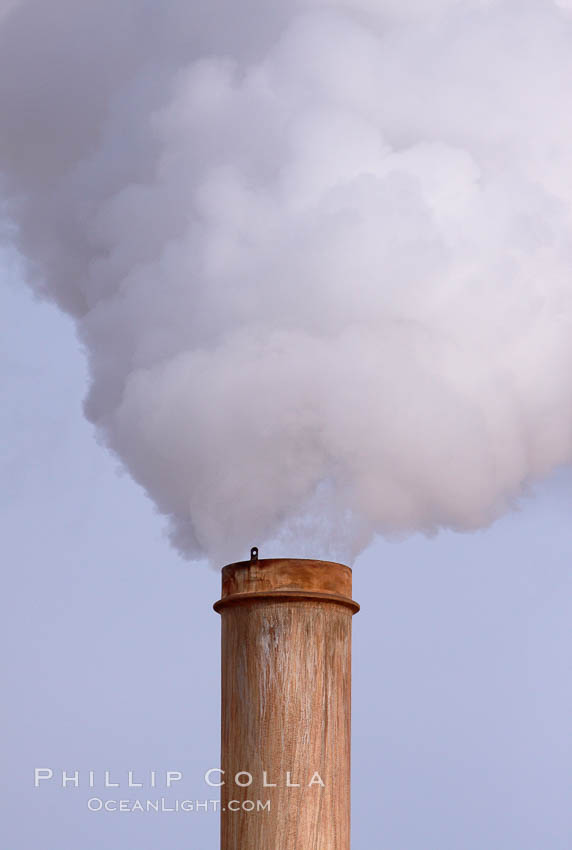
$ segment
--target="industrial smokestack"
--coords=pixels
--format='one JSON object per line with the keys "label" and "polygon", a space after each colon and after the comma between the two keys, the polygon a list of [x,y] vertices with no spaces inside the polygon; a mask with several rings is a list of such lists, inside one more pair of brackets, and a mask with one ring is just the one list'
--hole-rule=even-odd
{"label": "industrial smokestack", "polygon": [[350,568],[338,563],[296,559],[259,559],[255,548],[250,561],[227,565],[222,572],[222,597],[213,607],[222,615],[222,702],[221,767],[224,784],[221,789],[221,850],[349,850],[350,844],[351,622],[359,606],[351,599],[352,577]]}

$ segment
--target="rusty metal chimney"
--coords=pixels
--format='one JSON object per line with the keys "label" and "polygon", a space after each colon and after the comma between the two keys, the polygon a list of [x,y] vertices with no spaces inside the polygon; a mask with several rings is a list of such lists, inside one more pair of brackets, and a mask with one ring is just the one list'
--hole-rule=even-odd
{"label": "rusty metal chimney", "polygon": [[222,597],[213,607],[222,615],[222,714],[221,767],[225,784],[221,788],[221,850],[350,850],[351,621],[359,606],[351,599],[352,579],[351,568],[338,563],[296,559],[258,559],[258,549],[252,549],[251,560],[227,565],[222,572]]}

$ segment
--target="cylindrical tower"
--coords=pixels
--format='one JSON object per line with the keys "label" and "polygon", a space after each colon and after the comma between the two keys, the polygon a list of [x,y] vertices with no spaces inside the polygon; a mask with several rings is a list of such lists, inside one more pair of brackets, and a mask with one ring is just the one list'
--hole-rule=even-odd
{"label": "cylindrical tower", "polygon": [[227,565],[222,572],[222,598],[213,606],[222,616],[222,716],[221,767],[225,784],[221,788],[221,850],[350,850],[351,618],[360,607],[351,599],[351,569],[341,564],[303,559],[259,559],[255,548],[250,561]]}

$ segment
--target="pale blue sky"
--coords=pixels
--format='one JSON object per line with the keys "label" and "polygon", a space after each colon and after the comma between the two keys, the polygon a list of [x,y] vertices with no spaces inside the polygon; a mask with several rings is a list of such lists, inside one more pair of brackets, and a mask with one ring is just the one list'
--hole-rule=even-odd
{"label": "pale blue sky", "polygon": [[[4,554],[3,641],[7,664],[2,707],[8,749],[2,772],[6,850],[102,850],[202,850],[217,847],[217,814],[91,814],[86,810],[87,790],[33,789],[33,766],[73,769],[181,769],[186,773],[184,796],[202,799],[209,796],[201,775],[218,762],[219,622],[210,605],[218,596],[219,575],[203,566],[185,563],[168,547],[151,504],[96,441],[81,412],[86,370],[69,321],[49,306],[35,302],[12,273],[5,271],[1,290],[2,404],[2,534]],[[354,620],[353,773],[353,847],[387,850],[568,850],[572,844],[570,793],[572,785],[572,651],[571,646],[572,476],[565,470],[537,489],[519,511],[479,534],[375,544],[361,556],[354,568],[354,595],[363,609]]]}

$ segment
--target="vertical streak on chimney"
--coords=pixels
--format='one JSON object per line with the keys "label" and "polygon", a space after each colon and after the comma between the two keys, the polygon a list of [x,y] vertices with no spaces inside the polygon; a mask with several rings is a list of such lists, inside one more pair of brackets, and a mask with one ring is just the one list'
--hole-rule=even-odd
{"label": "vertical streak on chimney", "polygon": [[222,715],[221,766],[225,783],[221,790],[221,850],[350,850],[351,618],[360,607],[351,599],[351,569],[341,564],[310,560],[253,558],[250,562],[231,564],[222,570],[222,599],[213,606],[222,616]]}

